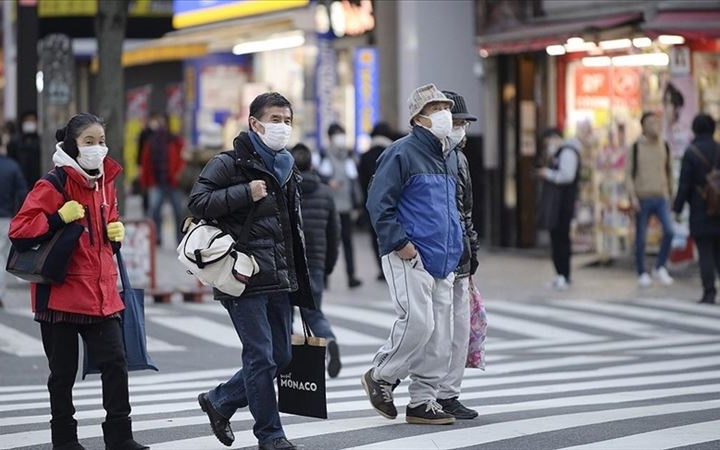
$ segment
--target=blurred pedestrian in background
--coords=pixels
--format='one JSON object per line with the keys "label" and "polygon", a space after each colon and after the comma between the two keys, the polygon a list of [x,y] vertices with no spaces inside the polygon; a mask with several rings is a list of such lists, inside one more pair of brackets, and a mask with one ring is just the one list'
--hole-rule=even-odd
{"label": "blurred pedestrian in background", "polygon": [[642,136],[632,145],[626,166],[625,183],[631,203],[636,213],[635,260],[639,286],[644,288],[651,286],[652,280],[645,267],[645,252],[648,222],[651,215],[657,217],[663,227],[663,235],[658,256],[651,275],[666,287],[674,283],[665,266],[669,256],[674,232],[670,211],[670,202],[673,192],[671,158],[669,146],[660,136],[660,118],[655,112],[644,112],[641,118]]}
{"label": "blurred pedestrian in background", "polygon": [[448,136],[449,146],[455,149],[458,164],[456,201],[463,227],[463,251],[453,285],[452,318],[452,338],[451,357],[448,371],[441,381],[438,390],[437,399],[443,410],[458,419],[472,419],[478,416],[478,412],[464,406],[459,399],[468,351],[470,332],[470,298],[469,279],[476,271],[478,267],[477,253],[479,248],[478,237],[472,221],[473,197],[469,166],[464,151],[466,140],[466,131],[471,122],[476,122],[477,118],[468,112],[464,98],[453,91],[442,91],[445,96],[455,103],[451,109],[453,125],[452,130]]}
{"label": "blurred pedestrian in background", "polygon": [[416,424],[452,424],[455,417],[445,412],[437,401],[438,391],[441,381],[447,374],[451,353],[453,281],[463,249],[461,225],[456,202],[447,202],[456,195],[457,155],[447,139],[452,130],[452,116],[449,109],[455,104],[430,83],[413,90],[408,102],[412,132],[390,145],[379,158],[375,175],[369,189],[367,206],[372,224],[378,236],[384,271],[397,316],[388,339],[375,355],[372,366],[360,379],[374,408],[383,417],[394,419],[398,415],[393,399],[393,388],[408,375],[412,378],[409,388],[410,400],[406,409],[406,422]]}
{"label": "blurred pedestrian in background", "polygon": [[682,161],[678,189],[673,209],[677,216],[681,213],[686,202],[690,207],[690,234],[693,238],[697,247],[703,291],[700,303],[715,303],[716,297],[716,288],[715,284],[716,272],[720,272],[720,215],[708,214],[708,200],[703,197],[702,192],[707,183],[706,176],[711,170],[720,168],[720,146],[713,138],[716,126],[714,119],[706,114],[697,114],[692,123],[692,130],[694,134],[694,138],[685,152]]}
{"label": "blurred pedestrian in background", "polygon": [[8,234],[11,219],[19,209],[27,192],[27,185],[23,174],[17,162],[7,156],[7,149],[6,145],[8,136],[4,135],[3,140],[0,144],[0,180],[3,180],[4,187],[0,190],[0,307],[3,307],[3,300],[6,294],[6,282],[7,274],[5,269],[7,264],[7,259],[10,249],[10,242]]}
{"label": "blurred pedestrian in background", "polygon": [[330,140],[329,148],[318,169],[319,174],[326,179],[333,193],[335,205],[340,217],[342,245],[346,268],[348,287],[353,288],[359,287],[363,282],[356,277],[355,259],[352,239],[356,212],[360,200],[357,167],[347,143],[347,138],[344,127],[334,122],[328,129],[328,136]]}
{"label": "blurred pedestrian in background", "polygon": [[71,258],[65,280],[57,285],[31,283],[31,299],[36,321],[40,323],[42,340],[50,371],[48,382],[51,412],[51,438],[54,449],[83,449],[78,440],[72,393],[78,367],[78,335],[82,336],[92,360],[96,361],[101,372],[103,405],[107,414],[101,428],[107,450],[128,450],[149,449],[134,440],[131,425],[127,366],[120,318],[124,305],[117,288],[117,273],[113,256],[124,236],[124,226],[119,220],[114,182],[122,170],[121,166],[107,156],[104,123],[92,114],[82,113],[73,116],[65,127],[58,131],[53,162],[56,167],[54,174],[63,185],[64,195],[47,179],[40,180],[30,192],[17,215],[11,220],[10,239],[19,248],[27,248],[48,239],[53,233],[71,222],[78,222],[85,227]]}
{"label": "blurred pedestrian in background", "polygon": [[[564,142],[561,133],[558,129],[548,129],[543,133],[542,138],[547,158],[546,167],[539,169],[539,175],[544,181],[542,189],[552,195],[543,195],[546,204],[542,205],[545,210],[546,221],[544,227],[550,231],[552,258],[556,274],[551,286],[557,290],[566,290],[571,280],[571,255],[570,226],[574,213],[580,175],[580,153],[583,144],[578,137]],[[578,124],[578,134],[584,134],[590,132],[585,128],[590,125]]]}
{"label": "blurred pedestrian in background", "polygon": [[294,159],[286,148],[292,132],[293,114],[290,102],[276,91],[258,95],[250,104],[248,122],[250,130],[239,134],[234,140],[233,149],[213,157],[203,170],[190,195],[189,208],[195,217],[212,220],[237,240],[245,227],[250,227],[247,251],[258,262],[259,272],[252,276],[241,296],[234,297],[215,290],[214,295],[227,310],[242,344],[242,367],[229,380],[198,396],[200,407],[207,415],[214,434],[221,443],[230,447],[235,439],[229,421],[238,409],[248,407],[255,421],[253,430],[261,450],[285,449],[292,450],[296,448],[285,436],[279,414],[274,380],[291,361],[292,306],[314,308],[314,304],[306,259],[300,208],[301,195],[299,190],[300,176],[293,171]]}
{"label": "blurred pedestrian in background", "polygon": [[[389,124],[385,122],[379,122],[373,128],[371,132],[371,141],[369,150],[365,153],[361,155],[358,166],[358,172],[360,185],[363,193],[363,206],[367,203],[369,185],[376,169],[376,161],[388,145],[390,145],[395,137],[395,134]],[[384,277],[377,239],[377,236],[372,226],[370,226],[371,243],[376,257],[379,272],[377,278],[380,281],[384,280]],[[364,207],[362,211],[367,211]]]}
{"label": "blurred pedestrian in background", "polygon": [[8,156],[9,156],[17,161],[23,173],[28,186],[32,187],[40,177],[40,166],[41,162],[40,151],[40,136],[38,132],[38,120],[36,112],[32,111],[22,114],[20,122],[20,133],[12,140],[8,142],[7,149]]}
{"label": "blurred pedestrian in background", "polygon": [[327,339],[328,362],[327,371],[331,378],[337,377],[341,368],[339,348],[336,337],[332,331],[331,325],[321,310],[323,293],[325,286],[325,277],[332,273],[338,258],[340,239],[340,223],[330,188],[322,182],[312,166],[312,154],[308,147],[299,142],[291,151],[297,167],[301,174],[302,180],[300,187],[302,198],[301,209],[311,287],[317,309],[302,308],[303,317],[314,334]]}
{"label": "blurred pedestrian in background", "polygon": [[179,186],[179,181],[185,166],[185,162],[182,156],[183,148],[183,139],[169,132],[166,117],[157,115],[149,123],[150,132],[146,137],[142,148],[141,167],[141,185],[148,191],[148,212],[155,224],[157,245],[162,245],[162,208],[166,200],[170,202],[174,214],[176,245],[182,238],[182,224],[185,213],[185,196]]}

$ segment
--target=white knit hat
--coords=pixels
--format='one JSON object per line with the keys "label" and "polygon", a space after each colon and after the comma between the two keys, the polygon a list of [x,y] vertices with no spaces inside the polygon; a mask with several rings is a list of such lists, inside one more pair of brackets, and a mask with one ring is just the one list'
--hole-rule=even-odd
{"label": "white knit hat", "polygon": [[417,114],[419,114],[426,105],[432,102],[443,102],[448,104],[452,108],[454,104],[452,100],[446,97],[435,85],[431,83],[417,88],[413,91],[408,99],[408,105],[410,113],[410,121],[411,125],[414,118]]}

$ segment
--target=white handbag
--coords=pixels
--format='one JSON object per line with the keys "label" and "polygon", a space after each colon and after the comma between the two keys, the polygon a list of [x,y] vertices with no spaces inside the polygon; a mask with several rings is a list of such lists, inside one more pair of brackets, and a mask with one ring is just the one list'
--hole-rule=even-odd
{"label": "white handbag", "polygon": [[[242,252],[237,248],[246,248],[250,224],[250,220],[246,220],[243,228],[242,235],[237,243],[230,234],[225,232],[214,223],[205,219],[187,218],[183,226],[184,235],[177,249],[179,260],[190,274],[194,275],[204,285],[210,286],[226,294],[237,297],[243,293],[250,278],[260,270],[253,256]],[[252,212],[247,219],[252,217]]]}

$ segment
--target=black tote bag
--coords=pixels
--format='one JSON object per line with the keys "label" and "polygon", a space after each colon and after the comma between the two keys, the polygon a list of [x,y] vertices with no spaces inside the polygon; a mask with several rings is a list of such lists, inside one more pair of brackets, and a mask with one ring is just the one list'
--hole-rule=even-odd
{"label": "black tote bag", "polygon": [[[17,277],[30,282],[44,284],[58,284],[64,281],[68,266],[79,239],[85,227],[75,221],[64,225],[53,234],[48,236],[46,240],[36,245],[24,247],[13,244],[8,257],[5,270]],[[67,177],[62,167],[57,167],[42,178],[48,181],[62,194],[66,202],[71,200],[64,188],[64,181]]]}
{"label": "black tote bag", "polygon": [[[122,330],[128,371],[149,370],[158,370],[147,351],[144,314],[144,289],[132,289],[129,279],[120,251],[116,254],[119,272],[123,289],[120,294],[125,306],[122,315]],[[94,361],[90,359],[87,349],[87,344],[83,342],[84,346],[83,369],[83,380],[89,373],[100,373],[100,369]]]}
{"label": "black tote bag", "polygon": [[277,377],[279,412],[309,417],[327,419],[327,411],[325,377],[326,339],[312,336],[304,319],[302,319],[304,335],[292,335],[292,360],[288,367]]}

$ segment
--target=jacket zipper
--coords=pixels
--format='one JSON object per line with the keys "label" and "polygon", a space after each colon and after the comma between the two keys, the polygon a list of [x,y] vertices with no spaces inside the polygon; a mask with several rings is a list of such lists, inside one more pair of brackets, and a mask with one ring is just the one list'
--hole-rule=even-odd
{"label": "jacket zipper", "polygon": [[86,205],[85,204],[85,209],[87,220],[89,237],[91,246],[94,246],[94,225],[90,211],[90,208]]}
{"label": "jacket zipper", "polygon": [[445,177],[446,193],[446,205],[448,206],[447,211],[447,225],[446,248],[448,251],[445,252],[444,264],[443,267],[443,271],[446,270],[448,259],[448,252],[450,248],[450,242],[451,220],[451,214],[449,194],[449,177],[447,165],[447,161],[445,158],[444,163],[444,167],[446,178]]}

